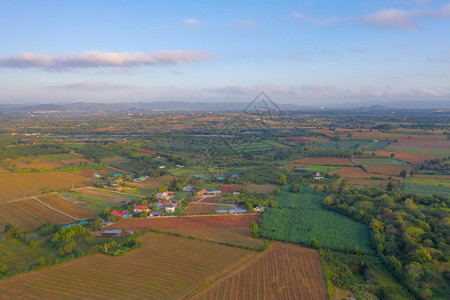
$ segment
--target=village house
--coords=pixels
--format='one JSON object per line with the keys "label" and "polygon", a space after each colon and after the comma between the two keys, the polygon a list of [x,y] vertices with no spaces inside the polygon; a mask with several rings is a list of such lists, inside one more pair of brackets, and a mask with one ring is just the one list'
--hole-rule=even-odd
{"label": "village house", "polygon": [[155,196],[160,199],[166,199],[166,200],[170,199],[174,197],[174,193],[173,192],[165,191],[161,193],[156,193]]}
{"label": "village house", "polygon": [[193,188],[191,185],[189,185],[184,187],[183,186],[182,191],[187,192],[191,192]]}
{"label": "village house", "polygon": [[206,189],[202,189],[197,192],[197,196],[203,196],[205,191],[206,191]]}
{"label": "village house", "polygon": [[162,215],[162,212],[158,211],[153,211],[149,213],[149,217],[158,217]]}
{"label": "village house", "polygon": [[144,211],[147,212],[150,210],[149,207],[142,205],[138,205],[140,206],[136,206],[133,208],[133,212],[137,213],[144,212]]}
{"label": "village house", "polygon": [[325,178],[324,175],[323,175],[319,173],[315,173],[317,174],[313,174],[312,178],[315,180],[320,180]]}
{"label": "village house", "polygon": [[203,195],[214,196],[218,195],[222,192],[219,190],[210,190],[212,191],[205,190],[203,194]]}
{"label": "village house", "polygon": [[265,207],[263,207],[259,205],[252,210],[255,212],[261,212],[265,211]]}
{"label": "village house", "polygon": [[124,213],[119,211],[113,210],[114,211],[110,211],[110,214],[117,217],[123,217]]}
{"label": "village house", "polygon": [[170,213],[174,213],[176,208],[176,204],[169,204],[165,206],[165,211]]}

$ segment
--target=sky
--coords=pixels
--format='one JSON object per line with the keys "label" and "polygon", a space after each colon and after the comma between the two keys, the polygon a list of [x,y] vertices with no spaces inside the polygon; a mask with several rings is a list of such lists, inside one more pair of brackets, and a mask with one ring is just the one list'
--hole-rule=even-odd
{"label": "sky", "polygon": [[265,1],[196,1],[121,1],[117,0],[99,1],[54,1],[0,0],[0,103],[9,103],[126,102],[179,101],[202,102],[249,102],[262,90],[276,102],[303,105],[323,105],[372,101],[387,103],[395,101],[450,101],[450,1],[417,0]]}

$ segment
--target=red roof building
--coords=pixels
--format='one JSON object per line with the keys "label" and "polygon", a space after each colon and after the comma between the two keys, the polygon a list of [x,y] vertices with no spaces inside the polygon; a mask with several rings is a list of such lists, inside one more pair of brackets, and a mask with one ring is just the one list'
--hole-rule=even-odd
{"label": "red roof building", "polygon": [[122,217],[124,213],[119,211],[114,210],[110,212],[110,214],[115,216],[118,217]]}

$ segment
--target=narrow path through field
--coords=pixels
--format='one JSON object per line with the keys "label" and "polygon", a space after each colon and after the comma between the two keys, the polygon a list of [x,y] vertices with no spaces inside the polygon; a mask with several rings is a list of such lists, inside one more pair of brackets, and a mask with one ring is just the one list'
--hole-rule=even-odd
{"label": "narrow path through field", "polygon": [[39,199],[35,197],[33,197],[33,199],[45,206],[59,213],[75,220],[79,220],[79,218],[74,217],[55,208],[54,208],[47,204],[43,202]]}

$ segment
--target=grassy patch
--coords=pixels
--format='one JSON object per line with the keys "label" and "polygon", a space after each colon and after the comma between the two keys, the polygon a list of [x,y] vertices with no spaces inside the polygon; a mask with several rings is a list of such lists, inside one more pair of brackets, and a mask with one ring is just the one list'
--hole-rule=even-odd
{"label": "grassy patch", "polygon": [[390,146],[386,148],[386,150],[396,152],[403,152],[405,153],[417,155],[429,157],[434,157],[439,158],[448,156],[448,149],[436,148],[415,147],[403,146],[394,145],[390,145]]}
{"label": "grassy patch", "polygon": [[402,191],[419,194],[426,196],[432,196],[436,194],[447,198],[450,198],[450,191],[448,187],[442,186],[430,185],[413,183],[411,182],[404,182],[402,186]]}
{"label": "grassy patch", "polygon": [[308,171],[318,172],[325,173],[329,171],[338,170],[342,168],[338,166],[319,165],[304,165],[306,166],[301,166],[296,168]]}
{"label": "grassy patch", "polygon": [[67,193],[61,194],[64,196],[73,198],[86,204],[84,207],[88,209],[92,210],[98,213],[102,213],[106,208],[111,208],[117,206],[118,206],[118,204],[107,200],[92,196],[79,193],[75,192],[69,192],[71,193]]}

